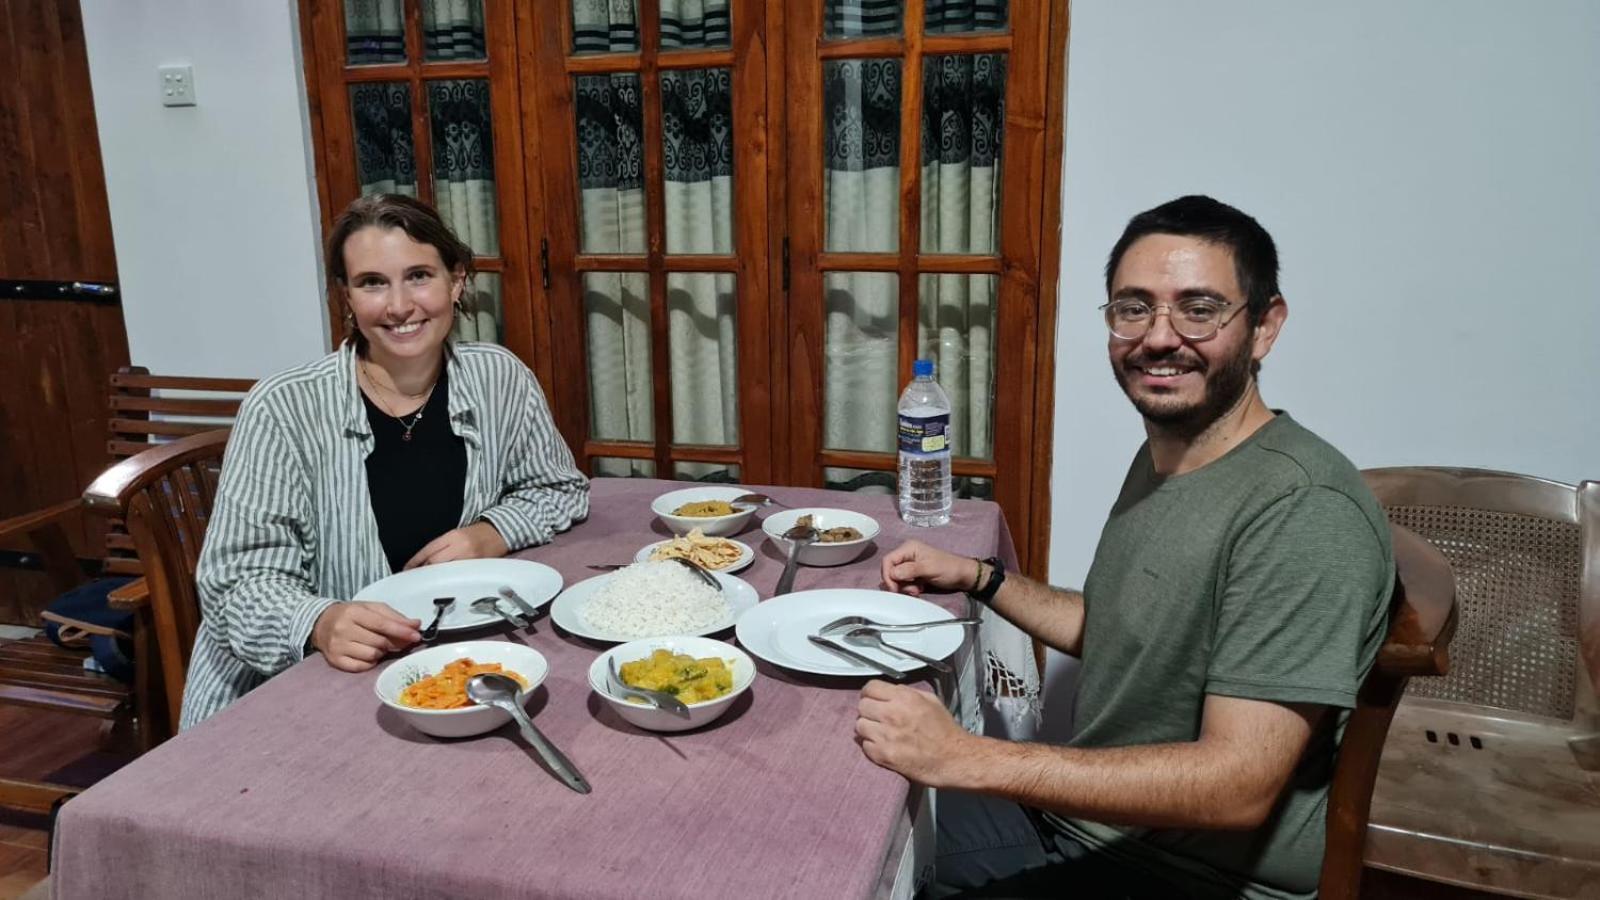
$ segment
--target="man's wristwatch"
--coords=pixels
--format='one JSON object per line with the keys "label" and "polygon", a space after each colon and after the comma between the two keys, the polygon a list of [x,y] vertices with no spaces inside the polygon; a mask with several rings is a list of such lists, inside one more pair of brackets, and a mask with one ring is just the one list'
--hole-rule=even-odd
{"label": "man's wristwatch", "polygon": [[981,586],[975,586],[974,590],[967,592],[969,597],[986,605],[991,603],[995,595],[1005,580],[1006,572],[1004,564],[999,557],[991,557],[981,561],[990,567],[991,573],[987,583]]}

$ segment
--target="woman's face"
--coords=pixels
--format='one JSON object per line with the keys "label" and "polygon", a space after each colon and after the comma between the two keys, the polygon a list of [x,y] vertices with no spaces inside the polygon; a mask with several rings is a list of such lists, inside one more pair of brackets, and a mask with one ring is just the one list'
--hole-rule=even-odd
{"label": "woman's face", "polygon": [[453,326],[453,307],[464,287],[464,273],[447,271],[436,247],[415,241],[402,229],[367,226],[352,233],[342,247],[347,275],[346,296],[356,324],[368,342],[370,359],[386,368],[437,355]]}

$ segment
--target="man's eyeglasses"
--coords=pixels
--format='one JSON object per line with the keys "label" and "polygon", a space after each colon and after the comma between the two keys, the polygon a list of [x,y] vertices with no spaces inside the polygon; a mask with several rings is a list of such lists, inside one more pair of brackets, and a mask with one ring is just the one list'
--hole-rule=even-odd
{"label": "man's eyeglasses", "polygon": [[1231,302],[1209,297],[1189,297],[1172,304],[1153,304],[1143,300],[1129,298],[1111,301],[1099,308],[1104,312],[1107,325],[1113,335],[1122,340],[1137,340],[1143,338],[1159,314],[1164,311],[1168,314],[1171,327],[1179,335],[1190,340],[1204,340],[1212,336],[1243,307]]}

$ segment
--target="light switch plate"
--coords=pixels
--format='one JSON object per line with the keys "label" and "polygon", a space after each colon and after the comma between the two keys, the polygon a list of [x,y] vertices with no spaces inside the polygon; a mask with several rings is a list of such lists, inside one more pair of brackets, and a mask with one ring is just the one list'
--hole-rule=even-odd
{"label": "light switch plate", "polygon": [[159,67],[161,98],[163,105],[168,107],[195,106],[196,100],[192,65],[165,65]]}

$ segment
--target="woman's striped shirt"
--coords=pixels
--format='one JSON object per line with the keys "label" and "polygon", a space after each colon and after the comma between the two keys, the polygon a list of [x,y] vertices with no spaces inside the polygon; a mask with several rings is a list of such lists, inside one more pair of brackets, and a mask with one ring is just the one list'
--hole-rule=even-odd
{"label": "woman's striped shirt", "polygon": [[[217,498],[196,573],[203,618],[190,661],[180,722],[185,729],[205,719],[305,656],[314,622],[329,605],[350,599],[363,587],[391,573],[372,512],[365,462],[375,443],[356,382],[356,352],[348,345],[325,358],[260,381],[244,399],[227,447]],[[453,342],[446,344],[450,426],[467,447],[467,469],[461,525],[489,520],[513,550],[544,542],[588,515],[588,483],[555,427],[546,400],[532,372],[512,354],[497,345]]]}

